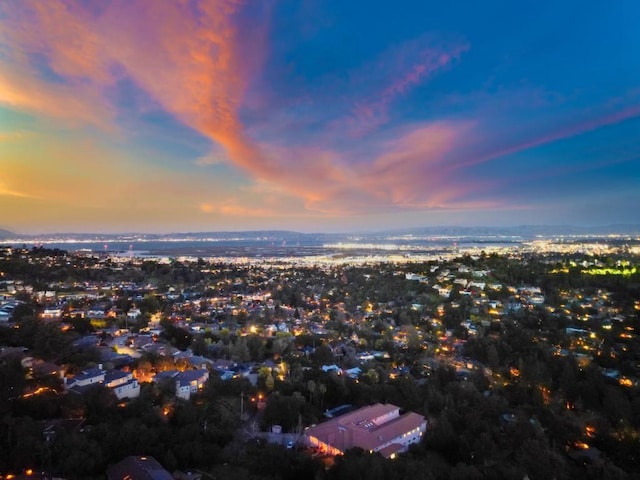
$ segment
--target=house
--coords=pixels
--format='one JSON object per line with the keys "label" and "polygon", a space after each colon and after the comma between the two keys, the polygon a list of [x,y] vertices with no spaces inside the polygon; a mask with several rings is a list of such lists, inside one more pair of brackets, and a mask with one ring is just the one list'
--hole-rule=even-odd
{"label": "house", "polygon": [[113,390],[114,393],[118,399],[131,398],[137,398],[140,393],[140,387],[137,380],[133,378],[133,374],[117,370],[104,371],[101,364],[96,368],[92,368],[84,371],[69,380],[65,379],[65,386],[69,391],[82,394],[90,388],[96,385],[102,385]]}
{"label": "house", "polygon": [[197,392],[202,389],[209,378],[209,371],[205,369],[200,369],[196,370],[189,370],[182,372],[175,376],[176,388],[176,396],[185,400],[189,400],[192,394]]}
{"label": "house", "polygon": [[55,364],[31,357],[26,357],[21,360],[22,365],[27,371],[27,378],[43,378],[51,376],[59,376],[64,372],[63,368]]}
{"label": "house", "polygon": [[211,367],[214,363],[213,361],[205,357],[200,356],[196,355],[192,355],[187,358],[188,362],[195,368],[199,369],[203,369]]}
{"label": "house", "polygon": [[355,368],[348,369],[344,371],[345,375],[353,379],[357,379],[363,371],[358,367],[353,367]]}
{"label": "house", "polygon": [[378,452],[386,458],[395,458],[396,454],[405,451],[410,444],[419,442],[426,431],[427,423],[425,418],[417,413],[411,412],[400,415],[400,408],[394,405],[377,403],[331,419],[323,423],[307,428],[304,433],[305,442],[310,446],[319,448],[323,452],[330,455],[341,455],[347,450],[355,447],[359,447],[372,453]]}
{"label": "house", "polygon": [[537,306],[543,305],[545,301],[545,297],[543,295],[535,294],[528,297],[528,300],[530,304]]}
{"label": "house", "polygon": [[473,270],[472,272],[472,276],[476,278],[482,278],[488,276],[490,272],[489,270]]}
{"label": "house", "polygon": [[[224,371],[231,370],[238,365],[237,364],[237,363],[231,360],[220,359],[216,359],[213,363],[210,363],[211,368],[220,371]],[[209,359],[204,359],[207,360]]]}
{"label": "house", "polygon": [[428,279],[421,275],[420,275],[413,273],[407,273],[405,274],[405,278],[406,280],[415,281],[427,281]]}
{"label": "house", "polygon": [[60,319],[63,313],[61,308],[45,308],[41,314],[40,313],[40,318],[44,320],[53,320]]}
{"label": "house", "polygon": [[140,386],[137,380],[133,378],[133,373],[116,370],[112,370],[105,373],[105,386],[112,389],[119,400],[126,398],[137,398],[140,394]]}
{"label": "house", "polygon": [[[219,359],[215,360],[215,362],[208,359],[201,357],[197,357],[203,360],[196,363],[192,362],[192,365],[197,368],[199,365],[201,369],[205,369],[207,366],[211,366],[212,370],[218,373],[222,380],[228,380],[234,378],[238,369],[237,363],[229,360]],[[196,358],[195,356],[192,358]]]}
{"label": "house", "polygon": [[445,298],[449,298],[452,289],[447,287],[438,287],[437,289],[440,296]]}
{"label": "house", "polygon": [[152,335],[133,335],[127,338],[127,344],[135,349],[141,349],[146,350],[146,347],[154,344],[154,339]]}
{"label": "house", "polygon": [[100,366],[99,368],[92,368],[84,371],[69,380],[65,381],[65,385],[68,390],[78,393],[81,393],[89,387],[95,385],[104,383],[105,373]]}
{"label": "house", "polygon": [[72,342],[72,347],[79,349],[91,349],[95,347],[98,347],[101,341],[100,336],[91,334],[93,335],[86,335],[79,338]]}
{"label": "house", "polygon": [[342,369],[338,366],[334,364],[330,365],[322,365],[321,368],[325,373],[336,373],[340,375],[342,373]]}
{"label": "house", "polygon": [[152,381],[155,383],[159,383],[170,380],[174,380],[176,376],[180,373],[178,370],[168,370],[159,372],[155,375],[154,374]]}
{"label": "house", "polygon": [[363,362],[374,360],[375,356],[372,353],[368,352],[363,352],[357,355],[357,359]]}
{"label": "house", "polygon": [[223,380],[229,380],[235,377],[235,375],[236,375],[234,371],[223,371],[221,372],[220,373],[220,378]]}
{"label": "house", "polygon": [[107,471],[107,480],[173,480],[172,475],[166,470],[162,466],[155,458],[148,456],[130,456],[110,467]]}

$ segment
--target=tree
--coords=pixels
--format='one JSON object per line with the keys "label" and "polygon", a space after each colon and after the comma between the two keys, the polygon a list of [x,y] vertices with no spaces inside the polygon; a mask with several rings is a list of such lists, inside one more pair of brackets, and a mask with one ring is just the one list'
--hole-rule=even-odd
{"label": "tree", "polygon": [[327,388],[325,384],[321,383],[319,383],[317,388],[320,395],[320,410],[322,413],[323,409],[323,404],[324,396],[327,390]]}
{"label": "tree", "polygon": [[273,391],[275,385],[275,381],[273,375],[270,370],[265,379],[265,387],[269,392]]}
{"label": "tree", "polygon": [[293,341],[293,337],[288,334],[281,336],[279,334],[283,332],[278,332],[278,336],[272,343],[272,351],[275,356],[280,357],[284,354],[289,347]]}
{"label": "tree", "polygon": [[310,396],[310,403],[314,404],[313,403],[314,395],[316,388],[316,384],[313,380],[309,380],[307,383],[307,388],[309,392]]}
{"label": "tree", "polygon": [[51,323],[41,323],[35,335],[34,342],[34,349],[36,354],[45,359],[50,360],[58,360],[67,350],[70,343],[70,337],[61,331],[58,325]]}
{"label": "tree", "polygon": [[372,368],[373,369],[370,369],[365,373],[364,378],[366,378],[370,384],[374,385],[378,383],[379,383],[380,377],[378,371]]}
{"label": "tree", "polygon": [[490,344],[487,350],[487,361],[488,365],[492,368],[497,368],[500,364],[500,360],[498,352],[494,344]]}
{"label": "tree", "polygon": [[145,315],[150,315],[160,311],[161,306],[159,301],[157,297],[151,294],[147,294],[140,303],[139,307],[142,314]]}
{"label": "tree", "polygon": [[311,359],[318,365],[329,365],[335,363],[335,358],[332,351],[330,347],[324,344],[315,349],[311,355]]}
{"label": "tree", "polygon": [[11,401],[22,394],[26,383],[24,369],[18,356],[10,356],[0,363],[0,415],[9,410]]}
{"label": "tree", "polygon": [[244,338],[240,338],[230,347],[232,359],[237,362],[242,363],[247,362],[251,359],[251,355],[247,343]]}
{"label": "tree", "polygon": [[146,378],[150,376],[153,370],[153,367],[150,361],[145,359],[143,359],[139,361],[137,365],[137,369],[138,373],[141,378]]}
{"label": "tree", "polygon": [[525,474],[533,480],[555,478],[562,478],[566,466],[566,462],[563,457],[557,452],[550,450],[548,446],[538,439],[526,439],[516,455],[518,465],[523,469]]}
{"label": "tree", "polygon": [[303,411],[304,403],[304,399],[293,396],[285,396],[276,392],[269,396],[268,401],[263,414],[263,423],[266,425],[281,425],[284,430],[290,431],[295,429],[299,416]]}
{"label": "tree", "polygon": [[260,361],[264,359],[265,342],[263,338],[257,335],[251,335],[246,338],[246,343],[250,354],[251,360],[256,361]]}
{"label": "tree", "polygon": [[407,346],[410,351],[414,352],[418,351],[421,347],[421,343],[420,338],[418,334],[417,328],[410,326],[407,335]]}
{"label": "tree", "polygon": [[98,423],[112,418],[116,412],[117,398],[113,390],[99,384],[88,389],[83,395],[83,399],[86,406],[86,415],[88,423]]}
{"label": "tree", "polygon": [[162,336],[167,339],[168,339],[170,343],[176,347],[182,350],[186,350],[190,346],[192,342],[192,334],[186,330],[175,326],[168,321],[163,321],[162,324],[163,329]]}
{"label": "tree", "polygon": [[207,344],[204,335],[195,335],[193,341],[191,348],[194,354],[202,356],[208,353]]}
{"label": "tree", "polygon": [[74,331],[78,332],[81,336],[92,332],[95,330],[91,324],[91,320],[87,318],[83,318],[79,316],[75,316],[68,321],[73,327]]}

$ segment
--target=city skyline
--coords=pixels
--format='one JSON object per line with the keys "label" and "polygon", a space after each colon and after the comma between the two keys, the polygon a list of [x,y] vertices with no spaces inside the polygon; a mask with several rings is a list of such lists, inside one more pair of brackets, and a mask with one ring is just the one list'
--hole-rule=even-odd
{"label": "city skyline", "polygon": [[413,2],[392,7],[386,2],[349,3],[317,1],[297,2],[9,1],[0,4],[0,146],[3,168],[0,177],[0,226],[19,233],[224,231],[278,229],[312,232],[374,231],[435,225],[504,226],[530,224],[602,225],[637,222],[640,177],[640,35],[634,25],[640,6],[628,0],[609,5],[542,2],[526,6],[497,1],[451,6]]}

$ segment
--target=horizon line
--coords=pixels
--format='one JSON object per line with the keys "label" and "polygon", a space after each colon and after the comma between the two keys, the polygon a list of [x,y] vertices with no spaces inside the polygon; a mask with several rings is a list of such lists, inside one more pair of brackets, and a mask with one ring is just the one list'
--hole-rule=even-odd
{"label": "horizon line", "polygon": [[[435,229],[458,229],[462,230],[483,229],[508,230],[545,228],[564,229],[578,229],[582,230],[597,229],[635,229],[636,233],[640,233],[640,223],[614,223],[610,224],[587,225],[571,224],[525,224],[501,226],[497,225],[435,225],[391,228],[387,229],[333,232],[325,231],[313,231],[309,232],[287,229],[264,229],[230,230],[169,231],[159,232],[129,231],[110,232],[74,231],[43,232],[35,233],[19,233],[7,228],[0,227],[1,231],[16,237],[16,240],[23,238],[36,238],[42,236],[64,236],[81,235],[86,236],[90,235],[97,236],[130,236],[134,235],[153,236],[188,235],[221,234],[240,234],[263,233],[310,235],[371,235]],[[612,231],[608,233],[620,233]],[[9,240],[9,237],[2,240]]]}

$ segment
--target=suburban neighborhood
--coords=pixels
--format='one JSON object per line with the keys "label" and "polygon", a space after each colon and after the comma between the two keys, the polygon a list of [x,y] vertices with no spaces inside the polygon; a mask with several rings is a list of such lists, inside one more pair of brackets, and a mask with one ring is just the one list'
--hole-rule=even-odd
{"label": "suburban neighborhood", "polygon": [[[637,329],[640,301],[636,254],[617,246],[598,254],[561,245],[543,252],[536,246],[513,252],[450,252],[431,259],[378,262],[299,262],[279,259],[239,262],[197,258],[140,258],[99,253],[3,247],[0,260],[1,364],[5,376],[3,422],[26,415],[42,425],[42,434],[33,438],[42,472],[80,478],[122,461],[131,466],[147,465],[135,458],[149,457],[177,474],[198,470],[200,476],[218,470],[231,449],[245,455],[268,444],[303,457],[300,468],[324,468],[328,474],[352,467],[345,463],[355,449],[387,460],[418,464],[422,458],[436,459],[434,477],[503,468],[494,462],[500,451],[486,448],[523,428],[523,445],[536,441],[566,471],[622,472],[635,462],[634,456],[620,457],[637,446],[640,363]],[[151,447],[124,441],[123,458],[90,456],[85,448],[99,449],[102,439],[93,436],[97,429],[109,429],[109,421],[143,422],[138,428],[150,429],[160,420],[167,428],[189,411],[198,447],[189,451],[164,444]],[[481,444],[457,447],[451,431],[474,408],[484,412],[482,432],[494,432]],[[90,457],[62,462],[46,453],[58,442],[93,438],[78,449]],[[3,444],[3,476],[34,469],[20,462],[20,443]],[[512,466],[532,478],[543,478],[544,467],[532,461],[529,467]],[[125,419],[141,407],[158,420]],[[12,439],[25,434],[17,423],[5,424]],[[210,444],[216,453],[204,453],[202,444]]]}

